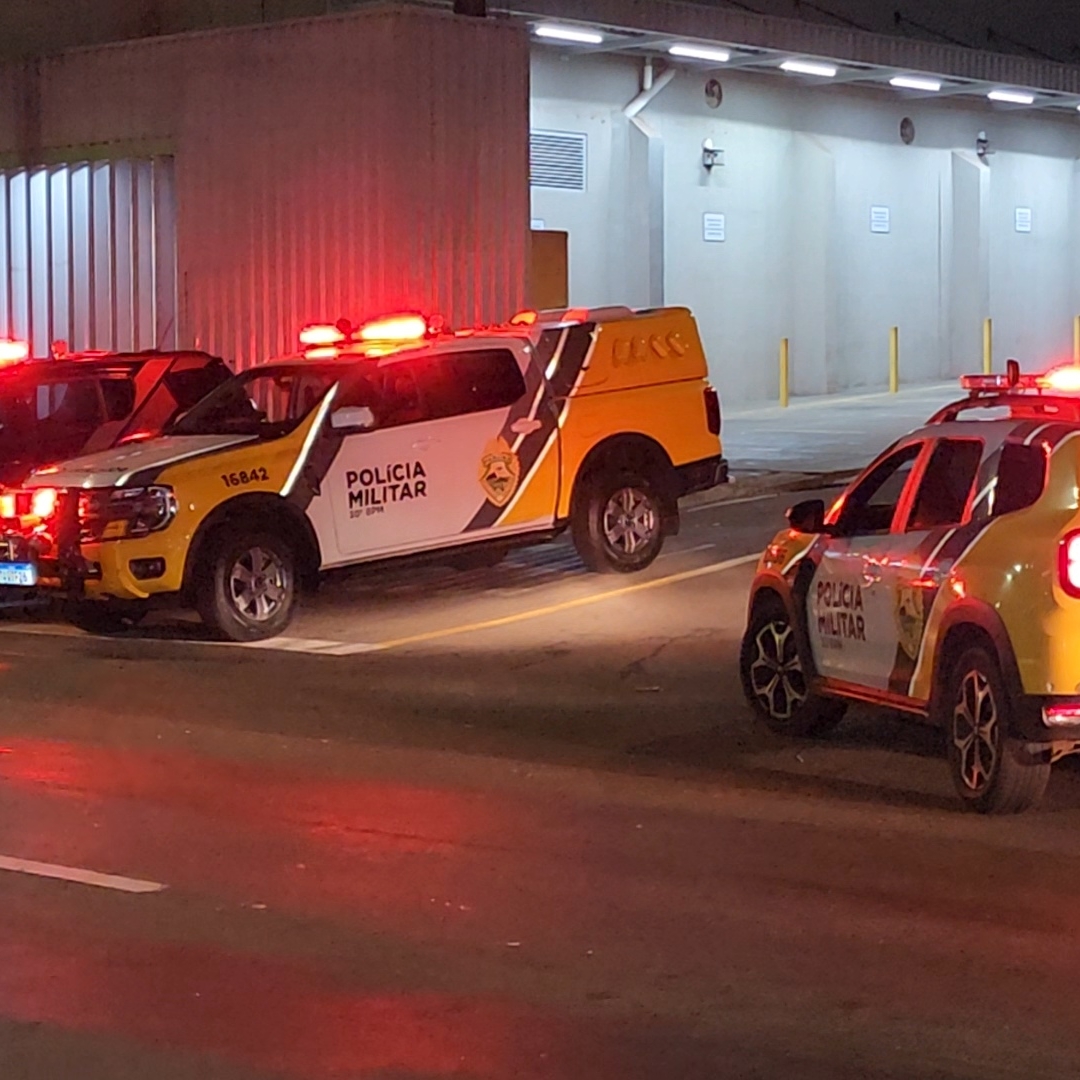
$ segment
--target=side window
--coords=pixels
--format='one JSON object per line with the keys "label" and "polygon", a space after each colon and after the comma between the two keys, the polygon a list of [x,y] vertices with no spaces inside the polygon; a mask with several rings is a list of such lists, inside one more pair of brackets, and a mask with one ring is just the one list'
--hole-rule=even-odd
{"label": "side window", "polygon": [[223,363],[179,364],[164,377],[164,382],[175,402],[176,409],[181,412],[186,411],[191,408],[229,378],[231,373]]}
{"label": "side window", "polygon": [[430,419],[471,414],[509,407],[526,393],[524,378],[514,354],[508,349],[491,349],[450,353],[438,359],[425,373],[422,386]]}
{"label": "side window", "polygon": [[135,402],[135,387],[132,379],[120,377],[104,378],[101,383],[101,389],[104,403],[106,418],[111,421],[118,421],[126,419],[133,409]]}
{"label": "side window", "polygon": [[998,469],[996,485],[991,495],[990,512],[994,517],[1031,507],[1042,495],[1046,483],[1048,456],[1045,448],[1039,445],[1028,445],[1006,442],[1003,447]]}
{"label": "side window", "polygon": [[907,526],[908,531],[919,531],[959,524],[963,522],[984,450],[983,441],[975,439],[941,439],[934,448],[914,502]]}
{"label": "side window", "polygon": [[876,466],[848,495],[836,523],[836,534],[845,536],[889,532],[899,503],[913,467],[923,447],[923,443],[915,443],[904,447],[890,455]]}

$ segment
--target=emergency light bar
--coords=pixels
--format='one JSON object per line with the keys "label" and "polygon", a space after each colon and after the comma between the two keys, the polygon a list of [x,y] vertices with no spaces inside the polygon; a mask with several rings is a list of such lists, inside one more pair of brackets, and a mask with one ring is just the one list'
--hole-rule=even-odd
{"label": "emergency light bar", "polygon": [[397,348],[419,343],[445,332],[445,319],[439,315],[427,316],[412,312],[404,312],[380,317],[357,326],[343,318],[335,324],[310,324],[300,331],[299,339],[307,359],[332,359],[353,347],[361,346],[367,355],[383,355]]}
{"label": "emergency light bar", "polygon": [[1008,360],[1005,374],[963,375],[960,380],[962,388],[971,391],[973,395],[984,392],[1034,391],[1038,393],[1047,391],[1065,394],[1080,393],[1080,366],[1072,365],[1059,366],[1041,374],[1021,373],[1017,360]]}

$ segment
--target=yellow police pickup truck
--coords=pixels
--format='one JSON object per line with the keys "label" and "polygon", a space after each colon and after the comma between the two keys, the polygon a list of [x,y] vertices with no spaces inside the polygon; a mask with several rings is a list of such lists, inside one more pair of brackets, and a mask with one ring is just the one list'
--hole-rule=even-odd
{"label": "yellow police pickup truck", "polygon": [[248,370],[218,388],[167,430],[166,435],[38,471],[26,485],[60,491],[69,529],[63,564],[39,579],[72,597],[72,618],[86,628],[106,632],[138,619],[153,599],[178,596],[192,604],[215,637],[238,641],[264,640],[285,630],[301,591],[323,571],[390,558],[445,551],[497,558],[511,546],[552,539],[568,526],[580,557],[594,571],[632,572],[648,567],[678,525],[678,499],[727,480],[720,442],[720,409],[692,314],[679,308],[639,311],[613,309],[520,314],[504,326],[451,332],[418,315],[397,315],[362,325],[311,326],[302,331],[303,354]]}

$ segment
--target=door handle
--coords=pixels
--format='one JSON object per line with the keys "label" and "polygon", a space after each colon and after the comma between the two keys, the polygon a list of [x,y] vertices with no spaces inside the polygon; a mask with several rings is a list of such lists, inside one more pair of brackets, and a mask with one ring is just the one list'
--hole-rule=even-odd
{"label": "door handle", "polygon": [[521,435],[528,435],[540,430],[543,425],[540,420],[533,418],[521,418],[511,423],[511,430],[514,434]]}

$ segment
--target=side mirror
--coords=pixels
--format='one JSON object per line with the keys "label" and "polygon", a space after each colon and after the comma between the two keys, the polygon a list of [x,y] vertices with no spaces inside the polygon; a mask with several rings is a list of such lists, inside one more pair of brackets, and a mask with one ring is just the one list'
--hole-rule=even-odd
{"label": "side mirror", "polygon": [[375,419],[374,414],[370,407],[362,406],[360,407],[343,407],[336,410],[331,414],[331,428],[347,433],[357,433],[369,430],[375,427]]}
{"label": "side mirror", "polygon": [[823,532],[825,527],[824,521],[826,509],[824,501],[820,499],[813,499],[801,502],[790,508],[787,512],[787,519],[790,527],[798,532],[814,534]]}

